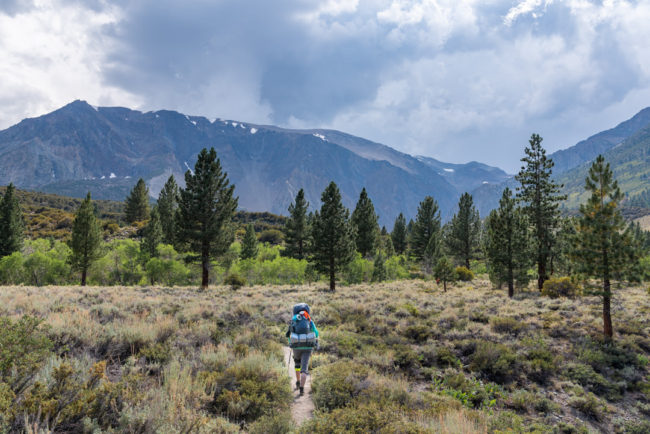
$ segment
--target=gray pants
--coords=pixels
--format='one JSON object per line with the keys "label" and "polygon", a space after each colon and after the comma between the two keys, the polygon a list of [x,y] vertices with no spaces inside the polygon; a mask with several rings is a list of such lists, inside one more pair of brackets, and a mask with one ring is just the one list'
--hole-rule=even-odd
{"label": "gray pants", "polygon": [[295,370],[301,372],[299,373],[309,375],[309,360],[313,349],[292,349],[295,368]]}

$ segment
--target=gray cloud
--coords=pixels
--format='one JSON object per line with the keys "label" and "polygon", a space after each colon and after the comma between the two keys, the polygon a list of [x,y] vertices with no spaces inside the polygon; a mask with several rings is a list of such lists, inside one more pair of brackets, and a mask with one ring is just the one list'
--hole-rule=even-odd
{"label": "gray cloud", "polygon": [[[22,112],[33,106],[52,109],[66,95],[98,103],[134,105],[144,109],[168,108],[194,114],[300,127],[331,127],[367,137],[407,152],[429,155],[455,162],[481,160],[514,171],[531,131],[541,133],[549,150],[570,146],[582,138],[612,126],[646,106],[650,91],[650,32],[645,24],[650,17],[650,5],[644,2],[524,1],[514,5],[512,1],[402,0],[231,0],[190,2],[177,0],[125,2],[53,0],[84,17],[94,17],[98,24],[80,28],[78,38],[69,33],[58,45],[65,56],[80,52],[76,65],[92,65],[69,72],[81,84],[78,89],[49,91],[45,85],[33,89],[27,80],[22,91],[15,90],[17,74],[7,75],[13,91],[0,89],[0,100],[5,101],[15,94],[27,95]],[[45,53],[22,53],[9,49],[15,64],[50,62],[64,72],[58,56]],[[41,11],[23,2],[0,0],[0,11],[19,19],[18,13],[38,15]],[[79,49],[69,49],[77,41],[86,41]]]}

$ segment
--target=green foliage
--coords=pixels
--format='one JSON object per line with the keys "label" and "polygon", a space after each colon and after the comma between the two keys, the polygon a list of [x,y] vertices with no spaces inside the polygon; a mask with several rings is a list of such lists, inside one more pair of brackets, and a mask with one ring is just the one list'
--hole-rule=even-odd
{"label": "green foliage", "polygon": [[510,334],[516,336],[526,329],[526,325],[512,317],[492,317],[490,321],[491,327],[494,332],[501,333],[505,333]]}
{"label": "green foliage", "polygon": [[89,278],[92,282],[104,285],[133,285],[143,283],[143,279],[145,275],[142,266],[140,244],[134,240],[128,239],[123,240],[115,240],[106,246],[106,254],[93,263],[88,272]]}
{"label": "green foliage", "polygon": [[525,156],[521,161],[525,164],[515,178],[521,185],[518,189],[517,199],[524,204],[523,209],[532,227],[533,244],[538,275],[538,289],[542,289],[543,282],[548,279],[548,269],[555,242],[554,231],[558,225],[559,211],[559,203],[567,197],[559,194],[562,185],[556,184],[551,177],[553,164],[552,159],[547,158],[545,149],[541,146],[542,138],[537,134],[532,134],[529,143],[530,147],[525,148]]}
{"label": "green foliage", "polygon": [[300,189],[296,196],[294,203],[291,204],[288,209],[290,216],[286,223],[285,230],[285,254],[296,259],[305,259],[307,253],[310,230],[307,219],[307,211],[309,204],[305,199],[304,194],[304,190]]}
{"label": "green foliage", "polygon": [[343,276],[347,284],[358,284],[364,282],[369,282],[372,280],[373,272],[373,263],[363,258],[359,252],[355,252],[353,260],[348,263],[343,271]]}
{"label": "green foliage", "polygon": [[405,217],[401,212],[396,219],[391,234],[392,243],[396,254],[400,255],[406,253],[408,246],[408,236]]}
{"label": "green foliage", "polygon": [[69,244],[71,251],[69,261],[74,270],[81,271],[81,286],[86,285],[86,276],[89,268],[101,255],[100,250],[101,236],[99,226],[95,216],[91,200],[91,196],[89,192],[77,211],[73,224],[72,235]]}
{"label": "green foliage", "polygon": [[68,246],[60,241],[38,240],[34,240],[27,243],[25,250],[26,255],[23,265],[24,278],[22,282],[38,286],[56,284],[61,285],[69,282],[71,270],[67,260],[70,255],[70,250]]}
{"label": "green foliage", "polygon": [[283,232],[277,229],[268,229],[262,231],[259,236],[258,241],[261,243],[267,243],[273,245],[281,245],[284,239],[284,235]]}
{"label": "green foliage", "polygon": [[148,219],[150,214],[149,199],[149,190],[142,178],[140,178],[125,200],[125,218],[128,223],[133,223],[137,221],[143,221]]}
{"label": "green foliage", "polygon": [[158,249],[160,257],[149,259],[145,266],[145,271],[151,284],[161,283],[169,286],[182,285],[186,285],[190,283],[190,271],[183,262],[178,260],[178,255],[174,250],[172,246],[166,245],[159,245]]}
{"label": "green foliage", "polygon": [[583,396],[576,397],[569,399],[569,405],[577,409],[590,418],[598,421],[602,421],[607,413],[607,407],[592,393],[588,393]]}
{"label": "green foliage", "polygon": [[460,266],[455,268],[455,272],[458,278],[458,280],[463,281],[472,281],[475,277],[473,272],[471,270],[464,266]]}
{"label": "green foliage", "polygon": [[367,378],[370,372],[366,366],[350,361],[339,361],[323,367],[314,375],[312,385],[312,393],[315,406],[318,410],[329,411],[344,407],[350,403],[361,390],[361,385]]}
{"label": "green foliage", "polygon": [[407,258],[403,255],[389,257],[385,262],[384,265],[386,272],[386,280],[395,280],[406,279],[410,276],[407,263]]}
{"label": "green foliage", "polygon": [[468,408],[485,409],[491,409],[495,407],[498,399],[502,397],[503,393],[500,387],[493,383],[483,383],[481,380],[469,379],[462,373],[451,373],[442,378],[436,378],[433,382],[433,389],[443,394],[455,398]]}
{"label": "green foliage", "polygon": [[224,280],[224,284],[230,286],[232,290],[236,290],[246,285],[246,279],[245,279],[238,274],[236,273],[230,273]]}
{"label": "green foliage", "polygon": [[561,277],[557,278],[553,277],[544,282],[542,290],[542,295],[552,298],[565,297],[574,298],[582,293],[578,284],[570,277]]}
{"label": "green foliage", "polygon": [[246,227],[245,235],[242,241],[242,246],[240,254],[240,257],[245,260],[248,259],[253,259],[257,256],[258,252],[258,242],[253,225],[249,223]]}
{"label": "green foliage", "polygon": [[3,284],[18,284],[24,282],[24,260],[23,255],[19,252],[15,252],[10,255],[0,258],[0,282]]}
{"label": "green foliage", "polygon": [[517,359],[516,354],[508,347],[502,344],[498,344],[489,342],[479,342],[470,362],[470,369],[481,374],[491,381],[494,381],[500,384],[508,383],[512,381],[516,375]]}
{"label": "green foliage", "polygon": [[174,218],[178,206],[179,190],[173,175],[170,175],[159,195],[157,204],[162,232],[164,242],[168,244],[174,244],[176,228]]}
{"label": "green foliage", "polygon": [[143,238],[141,246],[141,249],[148,257],[153,258],[158,256],[157,247],[163,240],[163,234],[158,207],[154,207],[151,211],[150,218],[144,229]]}
{"label": "green foliage", "polygon": [[522,210],[515,207],[515,201],[507,187],[503,193],[499,203],[499,208],[492,211],[486,220],[486,231],[485,250],[491,278],[496,284],[506,283],[508,287],[508,293],[511,298],[514,294],[514,286],[525,286],[529,282],[528,270],[532,262],[530,258],[528,222]]}
{"label": "green foliage", "polygon": [[335,280],[336,272],[342,269],[354,259],[354,232],[349,220],[349,212],[342,204],[339,189],[332,181],[322,194],[321,200],[322,204],[321,210],[314,215],[312,227],[313,243],[312,261],[318,271],[329,274],[329,287],[331,291],[335,291]]}
{"label": "green foliage", "polygon": [[378,235],[379,235],[378,218],[375,212],[372,202],[368,196],[365,188],[363,188],[358,201],[351,217],[351,223],[355,231],[355,242],[357,251],[361,253],[362,257],[367,257],[375,251]]}
{"label": "green foliage", "polygon": [[15,194],[15,187],[10,183],[6,190],[4,195],[0,201],[0,258],[9,255],[21,249],[23,243],[24,233],[24,224],[22,212],[20,204]]}
{"label": "green foliage", "polygon": [[386,259],[381,251],[380,253],[376,254],[374,261],[373,267],[372,282],[381,282],[387,280],[387,273],[385,265]]}
{"label": "green foliage", "polygon": [[578,225],[574,248],[574,257],[577,263],[579,271],[588,276],[602,280],[603,311],[603,332],[606,337],[612,338],[613,334],[610,311],[611,287],[610,279],[622,280],[629,277],[632,271],[637,269],[640,251],[633,241],[630,227],[626,226],[618,207],[623,196],[608,164],[600,154],[590,169],[585,188],[592,193],[586,204],[581,205],[580,210],[581,215]]}
{"label": "green foliage", "polygon": [[197,259],[201,262],[202,274],[201,288],[207,288],[209,280],[209,265],[212,258],[224,254],[229,248],[234,238],[231,222],[239,200],[234,196],[234,185],[229,185],[227,174],[222,171],[220,160],[217,159],[216,151],[212,147],[209,152],[204,148],[199,154],[193,172],[188,170],[185,174],[186,189],[180,189],[179,207],[175,218],[178,234],[177,240],[183,240],[183,245],[195,254],[189,259]]}
{"label": "green foliage", "polygon": [[438,205],[431,196],[427,196],[419,205],[416,218],[412,229],[410,243],[413,256],[427,265],[436,264],[440,249],[441,237],[440,215]]}
{"label": "green foliage", "polygon": [[446,256],[442,256],[438,261],[435,267],[434,272],[434,277],[443,283],[444,291],[447,291],[447,282],[454,282],[458,277],[454,268],[450,260]]}
{"label": "green foliage", "polygon": [[466,268],[470,269],[470,260],[474,258],[478,251],[481,226],[479,214],[473,204],[473,198],[469,193],[465,193],[459,198],[458,211],[452,218],[448,225],[448,229],[445,235],[444,241],[452,255],[464,263]]}

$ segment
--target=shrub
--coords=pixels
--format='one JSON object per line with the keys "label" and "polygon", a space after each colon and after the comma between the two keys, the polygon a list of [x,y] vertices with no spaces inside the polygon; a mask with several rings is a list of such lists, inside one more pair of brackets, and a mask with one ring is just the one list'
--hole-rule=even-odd
{"label": "shrub", "polygon": [[246,285],[246,279],[240,276],[239,274],[235,273],[230,273],[224,280],[224,284],[230,286],[232,290],[236,290]]}
{"label": "shrub", "polygon": [[284,234],[280,231],[276,229],[268,229],[262,231],[259,236],[257,240],[261,243],[268,243],[274,245],[281,244],[284,239]]}
{"label": "shrub", "polygon": [[564,370],[564,375],[576,383],[599,395],[610,394],[615,391],[614,386],[600,374],[594,371],[591,366],[579,363],[568,363]]}
{"label": "shrub", "polygon": [[511,349],[504,345],[487,342],[480,342],[477,346],[470,365],[470,370],[483,374],[486,378],[501,384],[509,382],[513,380],[515,374],[516,360],[516,356]]}
{"label": "shrub", "polygon": [[498,333],[507,333],[516,336],[524,330],[526,329],[526,324],[519,321],[514,318],[508,317],[492,317],[490,321],[492,330]]}
{"label": "shrub", "polygon": [[442,393],[442,394],[450,396],[458,400],[465,406],[471,408],[484,409],[493,408],[496,404],[497,399],[501,397],[502,393],[499,387],[493,383],[486,383],[470,378],[469,379],[462,373],[451,373],[446,375],[442,380],[438,379],[434,380],[433,388]]}
{"label": "shrub", "polygon": [[580,287],[569,277],[561,277],[559,278],[551,278],[544,282],[542,290],[542,295],[552,298],[565,297],[573,298],[580,295]]}
{"label": "shrub", "polygon": [[322,367],[313,375],[312,392],[314,403],[317,409],[323,411],[331,411],[337,408],[342,408],[349,404],[362,389],[362,383],[367,379],[370,372],[369,368],[356,362],[343,361],[339,361]]}
{"label": "shrub", "polygon": [[584,396],[571,398],[569,401],[569,405],[577,409],[587,416],[597,421],[603,421],[608,409],[593,393],[588,393]]}
{"label": "shrub", "polygon": [[455,271],[460,281],[472,281],[475,277],[473,272],[471,270],[464,266],[459,266],[455,268]]}

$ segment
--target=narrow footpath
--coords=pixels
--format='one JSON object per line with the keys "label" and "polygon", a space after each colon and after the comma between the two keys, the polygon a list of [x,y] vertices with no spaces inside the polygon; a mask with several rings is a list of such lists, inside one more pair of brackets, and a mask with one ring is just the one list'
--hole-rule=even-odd
{"label": "narrow footpath", "polygon": [[308,376],[307,381],[304,387],[304,395],[300,396],[299,392],[295,387],[295,370],[293,361],[291,358],[291,349],[284,346],[285,366],[287,366],[288,374],[290,378],[293,391],[293,401],[291,405],[291,409],[292,417],[297,426],[300,426],[304,421],[312,418],[314,410],[314,404],[311,397],[311,376]]}

